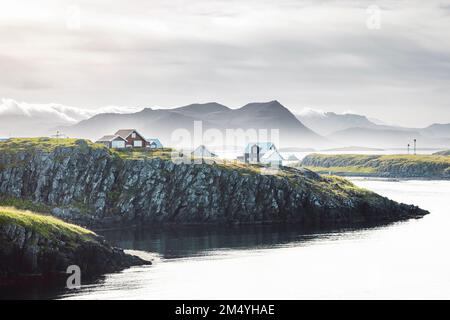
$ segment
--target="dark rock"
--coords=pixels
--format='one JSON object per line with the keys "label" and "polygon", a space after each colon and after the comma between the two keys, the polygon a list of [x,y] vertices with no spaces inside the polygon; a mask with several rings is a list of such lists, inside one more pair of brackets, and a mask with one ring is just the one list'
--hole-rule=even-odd
{"label": "dark rock", "polygon": [[225,224],[248,223],[272,223],[287,222],[310,223],[345,222],[373,220],[378,221],[394,220],[423,216],[426,212],[415,207],[401,205],[368,191],[361,191],[350,183],[323,177],[305,169],[300,170],[285,168],[277,175],[263,175],[250,170],[211,164],[176,164],[171,161],[158,158],[143,160],[125,160],[103,148],[58,147],[50,153],[37,150],[0,154],[0,195],[25,199],[54,208],[52,212],[57,216],[77,224],[103,227],[114,224],[205,223]]}
{"label": "dark rock", "polygon": [[123,250],[109,246],[103,239],[97,236],[87,239],[80,238],[76,239],[67,236],[62,233],[51,237],[46,237],[29,228],[9,223],[1,223],[0,228],[0,286],[8,281],[32,275],[42,277],[54,274],[64,275],[69,266],[76,265],[80,267],[82,279],[90,279],[103,274],[119,271],[132,266],[151,264],[151,262],[143,260],[135,256],[126,254]]}

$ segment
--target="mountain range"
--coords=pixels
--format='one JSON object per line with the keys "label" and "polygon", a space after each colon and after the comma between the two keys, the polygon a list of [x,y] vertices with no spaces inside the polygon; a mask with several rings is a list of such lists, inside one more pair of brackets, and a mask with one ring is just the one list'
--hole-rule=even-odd
{"label": "mountain range", "polygon": [[[278,140],[279,147],[300,147],[317,149],[354,146],[370,148],[387,148],[404,147],[417,138],[419,148],[448,148],[450,144],[450,124],[434,124],[424,128],[409,128],[387,125],[381,121],[352,113],[341,114],[308,109],[295,115],[276,100],[268,102],[250,103],[240,108],[232,109],[215,102],[189,105],[172,109],[140,108],[126,108],[114,107],[94,109],[81,109],[54,104],[48,105],[35,105],[19,103],[9,99],[3,99],[0,109],[0,137],[17,136],[46,136],[55,134],[57,130],[69,136],[90,139],[94,141],[104,135],[113,134],[120,128],[135,128],[147,137],[157,137],[166,145],[180,144],[179,137],[189,135],[192,140],[199,137],[194,128],[194,121],[202,121],[202,130],[213,134],[202,143],[209,145],[239,145],[246,143],[226,134],[228,129],[239,129],[249,132],[263,129],[267,130],[267,138],[260,134],[258,140]],[[271,135],[270,129],[279,129],[279,139]],[[227,136],[229,140],[218,139],[218,135]],[[175,131],[179,136],[171,137]],[[249,136],[247,140],[257,140]]]}
{"label": "mountain range", "polygon": [[[328,145],[329,141],[305,126],[286,108],[277,101],[259,103],[250,103],[238,109],[231,109],[218,103],[194,104],[172,109],[156,109],[146,108],[139,112],[128,114],[100,114],[71,126],[59,129],[70,136],[94,139],[99,138],[99,128],[102,128],[102,134],[114,133],[119,128],[136,128],[139,132],[148,137],[157,137],[164,143],[172,145],[176,142],[181,146],[191,145],[190,141],[176,141],[181,137],[171,137],[174,132],[188,132],[192,140],[200,137],[194,133],[194,121],[202,121],[202,132],[210,132],[214,134],[209,138],[205,138],[204,144],[211,145],[241,145],[250,141],[268,141],[278,140],[280,146],[322,147]],[[226,135],[229,129],[241,129],[248,133],[255,133],[249,135],[246,141],[240,141],[232,135]],[[272,129],[279,129],[279,139],[271,134]],[[223,135],[223,139],[213,139],[218,135]],[[267,136],[262,135],[260,130],[264,130]]]}
{"label": "mountain range", "polygon": [[331,112],[324,112],[308,109],[303,112],[296,115],[297,119],[311,129],[325,137],[331,141],[349,146],[359,146],[377,148],[382,148],[405,147],[408,143],[412,145],[415,138],[421,148],[441,148],[450,145],[450,124],[434,124],[424,128],[410,128],[398,126],[387,125],[378,120],[370,119],[365,116],[351,113],[339,114]]}

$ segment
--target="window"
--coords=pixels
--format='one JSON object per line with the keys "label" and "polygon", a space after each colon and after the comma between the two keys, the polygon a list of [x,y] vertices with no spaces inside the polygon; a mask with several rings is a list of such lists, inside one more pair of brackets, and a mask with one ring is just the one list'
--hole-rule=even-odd
{"label": "window", "polygon": [[114,140],[113,142],[112,140],[112,148],[125,148],[125,141],[118,140]]}
{"label": "window", "polygon": [[136,137],[136,133],[133,132],[132,134],[132,138],[135,139]]}

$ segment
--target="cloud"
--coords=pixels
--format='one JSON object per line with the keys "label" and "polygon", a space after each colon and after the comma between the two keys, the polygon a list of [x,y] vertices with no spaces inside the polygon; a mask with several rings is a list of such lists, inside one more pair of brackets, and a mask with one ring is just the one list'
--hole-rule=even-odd
{"label": "cloud", "polygon": [[[67,29],[67,20],[76,18],[68,10],[75,2],[44,0],[36,4],[18,0],[3,7],[0,16],[0,67],[2,71],[0,90],[2,96],[31,101],[60,101],[68,105],[91,109],[104,105],[125,105],[134,106],[157,105],[168,106],[183,105],[193,102],[219,101],[236,107],[250,101],[279,100],[292,109],[299,111],[305,106],[341,113],[349,108],[355,112],[408,125],[425,125],[443,118],[450,122],[450,44],[444,31],[450,27],[448,6],[437,0],[422,1],[360,0],[331,1],[264,0],[199,0],[155,1],[133,0],[124,3],[102,0],[96,1],[78,0],[80,29]],[[366,25],[368,6],[376,4],[381,10],[381,29],[369,30]],[[78,118],[67,113],[70,118]]]}
{"label": "cloud", "polygon": [[0,120],[2,116],[20,116],[38,120],[41,119],[46,119],[50,122],[60,125],[67,125],[76,123],[100,113],[127,113],[136,112],[140,110],[139,108],[130,107],[110,106],[95,108],[84,109],[82,108],[72,107],[54,103],[44,104],[35,104],[22,102],[18,102],[12,99],[2,98],[0,106]]}

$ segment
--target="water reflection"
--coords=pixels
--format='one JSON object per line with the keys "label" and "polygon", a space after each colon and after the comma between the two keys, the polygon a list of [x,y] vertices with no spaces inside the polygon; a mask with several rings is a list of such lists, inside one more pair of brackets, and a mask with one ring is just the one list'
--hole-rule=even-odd
{"label": "water reflection", "polygon": [[[285,225],[267,226],[260,225],[256,226],[243,226],[227,227],[207,226],[171,227],[128,229],[101,232],[109,242],[118,247],[135,250],[158,253],[164,259],[169,259],[208,255],[208,252],[223,249],[259,249],[277,247],[293,243],[297,245],[318,239],[324,240],[344,232],[353,230],[357,227],[347,228],[339,228],[335,227],[323,228],[305,228],[298,225]],[[374,228],[374,225],[359,225],[358,229]]]}

